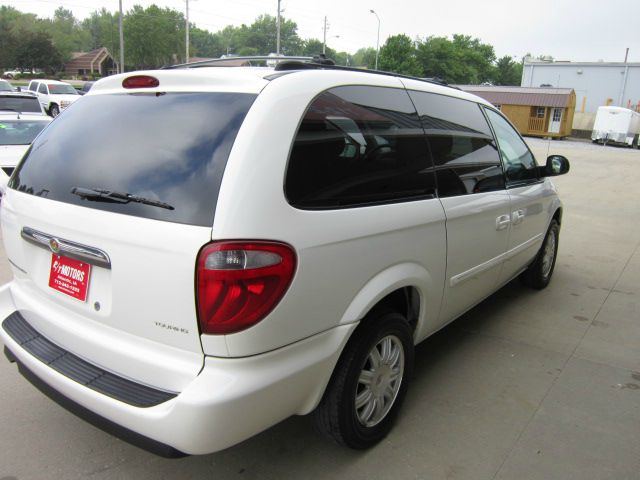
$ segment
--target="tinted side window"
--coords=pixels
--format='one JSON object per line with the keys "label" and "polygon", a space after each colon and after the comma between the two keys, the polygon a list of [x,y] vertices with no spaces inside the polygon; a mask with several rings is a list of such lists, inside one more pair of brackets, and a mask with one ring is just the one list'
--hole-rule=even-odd
{"label": "tinted side window", "polygon": [[29,85],[28,90],[36,92],[38,87],[38,82],[32,81]]}
{"label": "tinted side window", "polygon": [[487,114],[495,132],[504,164],[507,180],[511,184],[525,183],[538,180],[537,165],[533,156],[524,142],[514,128],[502,117],[492,110],[486,109]]}
{"label": "tinted side window", "polygon": [[43,94],[47,94],[48,93],[47,91],[46,84],[43,83],[42,85],[41,83],[38,89],[38,92]]}
{"label": "tinted side window", "polygon": [[308,108],[295,139],[286,175],[285,190],[288,201],[299,208],[335,208],[424,198],[435,194],[435,180],[423,132],[416,112],[406,92],[399,89],[376,87],[350,86],[334,88],[319,95]]}
{"label": "tinted side window", "polygon": [[472,102],[442,95],[412,91],[410,95],[416,106],[423,126],[425,130],[436,170],[439,196],[443,197],[492,191],[504,188],[504,177],[496,145],[487,122],[478,105]]}

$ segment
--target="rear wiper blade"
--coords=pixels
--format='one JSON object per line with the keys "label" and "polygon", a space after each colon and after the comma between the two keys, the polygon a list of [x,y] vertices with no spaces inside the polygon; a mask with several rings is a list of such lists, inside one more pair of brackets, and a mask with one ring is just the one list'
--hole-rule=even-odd
{"label": "rear wiper blade", "polygon": [[141,197],[133,194],[98,188],[93,188],[73,187],[71,193],[79,196],[84,199],[96,201],[102,201],[116,203],[129,203],[131,202],[154,206],[170,210],[174,210],[174,207],[166,203]]}

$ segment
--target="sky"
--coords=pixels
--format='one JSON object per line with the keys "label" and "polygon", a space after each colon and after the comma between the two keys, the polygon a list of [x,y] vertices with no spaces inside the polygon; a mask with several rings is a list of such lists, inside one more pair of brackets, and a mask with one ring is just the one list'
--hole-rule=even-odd
{"label": "sky", "polygon": [[[628,61],[640,62],[640,0],[541,0],[527,3],[515,0],[436,0],[323,0],[316,2],[305,0],[280,0],[284,17],[297,23],[299,37],[322,39],[324,18],[328,21],[327,45],[337,50],[353,53],[362,46],[376,47],[378,20],[369,10],[374,9],[380,20],[380,46],[390,36],[403,33],[414,39],[432,36],[448,36],[457,33],[479,38],[483,42],[493,45],[497,56],[509,55],[519,59],[526,54],[551,56],[556,60],[583,61],[624,61],[626,47],[630,49]],[[198,27],[215,32],[229,25],[251,24],[258,15],[266,13],[276,16],[278,0],[189,0],[190,20]],[[86,18],[93,11],[102,7],[115,12],[118,8],[118,0],[0,0],[0,4],[12,6],[23,12],[35,13],[41,17],[51,17],[56,8],[61,6],[72,11],[78,19]],[[185,0],[122,0],[125,12],[135,4],[146,6],[153,4],[185,11]]]}

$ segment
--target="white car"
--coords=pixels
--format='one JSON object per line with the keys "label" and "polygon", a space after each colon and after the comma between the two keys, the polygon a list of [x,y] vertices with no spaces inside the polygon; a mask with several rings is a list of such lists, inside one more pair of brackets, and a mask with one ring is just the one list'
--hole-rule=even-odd
{"label": "white car", "polygon": [[17,76],[22,74],[23,72],[17,69],[14,70],[4,71],[2,75],[5,78],[11,79]]}
{"label": "white car", "polygon": [[12,92],[16,91],[15,89],[8,81],[4,80],[0,80],[0,92]]}
{"label": "white car", "polygon": [[568,159],[553,155],[540,167],[515,129],[498,110],[480,98],[440,84],[396,75],[288,60],[273,68],[194,66],[123,74],[99,80],[84,99],[44,130],[10,180],[0,211],[2,237],[15,279],[0,289],[0,334],[7,355],[27,378],[78,414],[139,445],[165,455],[202,454],[225,449],[293,415],[314,414],[319,428],[340,443],[353,448],[369,448],[389,432],[409,386],[415,345],[518,276],[535,289],[547,286],[554,270],[563,208],[549,177],[568,172]]}
{"label": "white car", "polygon": [[43,80],[33,80],[29,83],[28,90],[36,93],[45,111],[53,117],[56,117],[59,113],[81,97],[75,88],[71,85],[67,83],[54,80]]}
{"label": "white car", "polygon": [[17,164],[24,155],[31,143],[40,132],[51,120],[43,110],[36,96],[29,92],[10,92],[0,91],[0,196],[4,192],[9,178]]}
{"label": "white car", "polygon": [[8,180],[16,166],[28,149],[30,145],[39,133],[51,122],[51,118],[39,114],[31,115],[0,111],[0,196],[5,191]]}

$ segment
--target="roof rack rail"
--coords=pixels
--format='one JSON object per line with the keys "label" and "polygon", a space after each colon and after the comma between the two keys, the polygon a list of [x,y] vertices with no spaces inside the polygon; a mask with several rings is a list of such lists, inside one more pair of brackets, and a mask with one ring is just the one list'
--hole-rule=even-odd
{"label": "roof rack rail", "polygon": [[303,62],[287,59],[288,61],[282,61],[275,66],[274,70],[279,71],[286,71],[310,69],[321,69],[347,71],[351,71],[363,73],[374,74],[404,78],[447,87],[460,90],[457,87],[450,85],[443,80],[438,78],[426,78],[418,77],[392,72],[361,68],[328,64],[324,64],[313,62]]}
{"label": "roof rack rail", "polygon": [[459,88],[448,84],[444,81],[438,78],[423,78],[391,72],[369,69],[354,67],[336,65],[334,61],[328,58],[323,53],[312,57],[304,56],[239,56],[207,60],[198,62],[188,63],[162,67],[164,69],[196,68],[203,67],[225,67],[252,66],[251,62],[270,63],[275,63],[274,70],[278,72],[285,72],[299,70],[320,69],[348,71],[389,76],[415,80],[423,82],[447,87],[459,90]]}
{"label": "roof rack rail", "polygon": [[259,63],[274,62],[277,64],[284,61],[311,62],[313,61],[315,57],[301,56],[286,56],[282,55],[278,56],[232,56],[224,58],[205,60],[196,62],[173,65],[162,67],[162,69],[198,68],[203,67],[246,66],[252,66],[250,62],[261,62]]}

